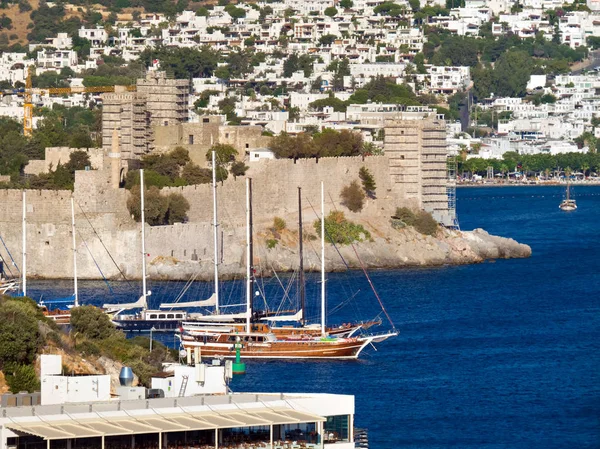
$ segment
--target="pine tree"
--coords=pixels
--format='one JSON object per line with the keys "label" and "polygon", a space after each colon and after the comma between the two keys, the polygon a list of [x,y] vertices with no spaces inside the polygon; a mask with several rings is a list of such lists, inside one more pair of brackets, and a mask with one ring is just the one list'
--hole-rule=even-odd
{"label": "pine tree", "polygon": [[359,178],[361,179],[363,188],[366,194],[371,198],[375,198],[376,183],[372,174],[367,168],[363,166],[359,171]]}

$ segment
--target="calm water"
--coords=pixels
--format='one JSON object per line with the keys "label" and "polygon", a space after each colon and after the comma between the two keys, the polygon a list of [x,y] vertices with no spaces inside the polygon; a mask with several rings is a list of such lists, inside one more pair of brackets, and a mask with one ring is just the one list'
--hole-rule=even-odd
{"label": "calm water", "polygon": [[[458,210],[462,229],[483,228],[494,234],[512,237],[533,247],[531,259],[499,261],[471,266],[372,272],[372,277],[401,335],[366,352],[360,362],[248,362],[248,375],[234,380],[234,391],[330,392],[356,395],[356,424],[369,429],[371,448],[600,448],[600,262],[600,187],[577,187],[573,190],[580,209],[568,214],[557,209],[564,190],[558,187],[461,188],[458,193]],[[376,303],[359,273],[329,275],[329,307],[345,303],[353,286],[362,288],[358,298],[342,308],[337,321],[373,317],[377,312]],[[101,304],[107,297],[102,283],[83,283],[83,302]],[[31,285],[34,294],[68,293],[69,283],[35,283]],[[140,286],[120,284],[115,289],[114,300],[132,300]],[[166,283],[152,285],[155,300],[179,289],[180,284]],[[226,284],[225,295],[233,301],[242,293],[241,284]],[[194,294],[209,294],[209,286],[200,284]],[[279,288],[271,279],[264,289],[273,293]]]}

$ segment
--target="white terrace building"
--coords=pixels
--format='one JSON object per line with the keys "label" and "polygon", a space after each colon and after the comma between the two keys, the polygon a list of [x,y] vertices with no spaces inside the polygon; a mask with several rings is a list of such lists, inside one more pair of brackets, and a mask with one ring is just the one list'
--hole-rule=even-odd
{"label": "white terrace building", "polygon": [[89,28],[82,27],[78,32],[78,37],[86,39],[90,41],[93,48],[94,47],[102,46],[107,42],[108,38],[108,34],[106,30],[101,26],[97,26],[96,28]]}
{"label": "white terrace building", "polygon": [[48,71],[50,70],[59,71],[63,68],[68,67],[72,68],[77,65],[78,61],[77,53],[72,50],[51,50],[42,50],[37,52],[36,64],[40,72]]}

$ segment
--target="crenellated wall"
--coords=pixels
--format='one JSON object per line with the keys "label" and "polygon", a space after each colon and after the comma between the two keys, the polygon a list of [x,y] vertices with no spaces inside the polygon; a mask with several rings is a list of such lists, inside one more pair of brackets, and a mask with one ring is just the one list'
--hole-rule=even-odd
{"label": "crenellated wall", "polygon": [[[369,220],[385,220],[402,202],[391,189],[387,156],[363,158],[359,157],[324,158],[317,160],[265,160],[252,164],[247,175],[253,179],[253,206],[256,235],[266,232],[276,216],[283,218],[291,231],[297,230],[297,187],[303,187],[303,217],[305,232],[314,233],[312,225],[320,208],[320,182],[325,181],[326,214],[335,207],[344,211],[347,217],[368,224]],[[102,278],[90,253],[108,278],[119,278],[119,268],[130,278],[139,278],[141,271],[140,227],[130,216],[126,206],[129,191],[110,188],[110,170],[100,171],[77,171],[74,191],[76,219],[79,276],[83,278]],[[185,278],[200,266],[212,264],[212,187],[208,184],[163,190],[182,193],[190,204],[189,223],[146,228],[146,249],[152,277],[173,277],[173,267],[180,267],[181,277]],[[32,277],[69,278],[73,273],[71,234],[71,191],[27,191],[27,210],[28,272]],[[230,177],[217,188],[221,240],[223,249],[222,273],[237,273],[244,260],[245,242],[245,179]],[[0,203],[4,212],[0,217],[0,233],[20,267],[21,259],[22,191],[0,190]],[[377,200],[368,199],[363,212],[355,215],[339,204],[339,195],[342,188],[358,178],[358,170],[365,165],[375,177]],[[0,254],[8,261],[5,249],[0,247]],[[114,265],[107,250],[119,266]],[[162,271],[169,266],[168,273]]]}

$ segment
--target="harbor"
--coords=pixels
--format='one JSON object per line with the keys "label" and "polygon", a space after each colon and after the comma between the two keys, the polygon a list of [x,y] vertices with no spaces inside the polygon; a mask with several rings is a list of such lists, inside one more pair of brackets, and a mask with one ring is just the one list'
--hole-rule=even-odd
{"label": "harbor", "polygon": [[[368,347],[359,361],[323,362],[248,360],[246,375],[234,377],[231,384],[233,391],[324,393],[355,396],[355,425],[368,430],[369,446],[388,449],[399,447],[463,447],[468,444],[483,448],[568,445],[584,447],[596,441],[599,391],[597,374],[599,333],[596,273],[598,269],[594,247],[600,244],[597,232],[600,190],[594,186],[572,188],[579,209],[569,214],[558,209],[565,187],[523,187],[459,189],[458,208],[463,230],[481,226],[496,234],[514,237],[532,246],[532,258],[508,260],[473,265],[395,270],[373,270],[370,274],[400,334],[376,351]],[[346,301],[345,289],[350,280],[363,292],[369,284],[354,271],[328,274],[328,307],[333,310]],[[72,292],[72,281],[32,281],[28,284],[32,297],[65,296]],[[96,281],[80,282],[81,303],[102,305],[108,292],[105,283]],[[140,285],[115,284],[113,297],[117,302],[136,301]],[[175,296],[183,282],[152,282],[153,296]],[[335,323],[353,321],[358,313],[351,305],[337,310]],[[223,296],[243,295],[243,282],[222,283]],[[379,313],[373,297],[364,302],[360,314],[373,318]],[[309,296],[318,294],[317,273],[308,273]],[[175,346],[174,335],[156,332],[152,337]],[[199,282],[194,294],[206,294],[212,284]],[[308,316],[319,317],[316,304],[307,311]],[[270,293],[278,289],[274,280],[265,287]],[[543,436],[529,432],[533,428],[543,429]],[[394,418],[394,430],[389,428],[390,417]]]}

